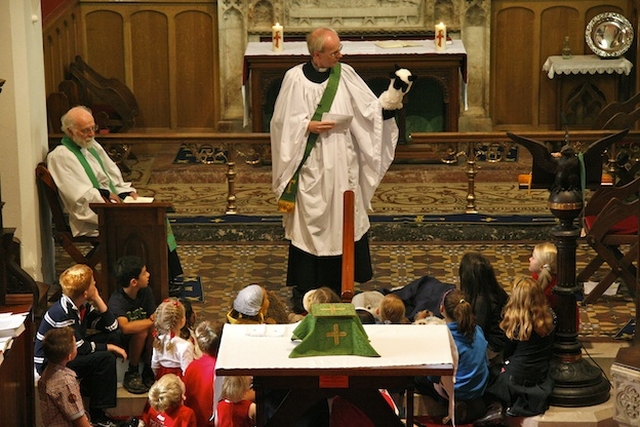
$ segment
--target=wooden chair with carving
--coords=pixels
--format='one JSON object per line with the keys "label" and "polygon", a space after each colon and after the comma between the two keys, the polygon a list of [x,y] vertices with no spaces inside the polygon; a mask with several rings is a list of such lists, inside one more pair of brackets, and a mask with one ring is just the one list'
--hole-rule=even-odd
{"label": "wooden chair with carving", "polygon": [[609,267],[609,271],[586,297],[584,301],[585,304],[594,302],[610,287],[613,282],[619,279],[623,280],[631,294],[635,296],[637,291],[636,279],[638,254],[638,220],[640,209],[640,176],[628,184],[617,187],[602,187],[595,191],[584,209],[584,219],[583,223],[587,241],[597,254],[577,277],[577,282],[586,282],[605,264]]}
{"label": "wooden chair with carving", "polygon": [[[96,282],[100,282],[100,273],[95,269],[100,260],[100,237],[78,236],[74,237],[68,224],[59,195],[58,189],[45,163],[39,163],[36,169],[36,176],[40,187],[45,196],[51,212],[54,229],[53,236],[56,243],[62,246],[65,251],[70,255],[74,262],[81,264],[85,264],[92,268]],[[89,246],[88,250],[80,248],[78,245]]]}

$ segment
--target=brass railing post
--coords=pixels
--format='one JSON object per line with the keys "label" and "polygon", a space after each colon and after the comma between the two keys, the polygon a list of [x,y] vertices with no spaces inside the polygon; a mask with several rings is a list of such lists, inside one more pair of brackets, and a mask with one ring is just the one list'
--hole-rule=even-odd
{"label": "brass railing post", "polygon": [[227,150],[227,170],[226,174],[228,185],[227,208],[225,214],[236,214],[237,212],[236,197],[235,190],[236,166],[235,162],[236,156],[236,151],[235,146],[232,142],[226,143],[225,141],[224,145]]}
{"label": "brass railing post", "polygon": [[476,199],[475,192],[475,177],[477,172],[476,165],[476,157],[475,142],[468,142],[468,151],[467,156],[466,169],[465,173],[467,177],[468,183],[468,192],[466,198],[466,204],[465,213],[478,213],[475,203]]}

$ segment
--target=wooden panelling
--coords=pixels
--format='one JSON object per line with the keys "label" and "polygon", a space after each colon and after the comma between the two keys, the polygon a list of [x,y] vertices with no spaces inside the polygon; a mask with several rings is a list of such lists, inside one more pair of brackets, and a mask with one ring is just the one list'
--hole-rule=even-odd
{"label": "wooden panelling", "polygon": [[135,128],[140,131],[216,131],[220,117],[220,95],[217,59],[218,53],[217,4],[209,0],[165,2],[134,1],[120,2],[77,0],[44,26],[45,75],[47,95],[57,90],[60,82],[66,78],[66,71],[76,55],[81,55],[88,65],[104,77],[118,79],[131,89],[137,100],[139,112]]}
{"label": "wooden panelling", "polygon": [[[177,128],[198,128],[205,124],[213,125],[215,117],[215,105],[213,104],[214,80],[216,73],[214,69],[215,58],[211,56],[215,53],[213,42],[217,36],[216,26],[210,15],[196,11],[187,11],[176,16],[176,48],[175,75],[177,80],[176,91],[180,94],[175,98],[179,101],[176,105]],[[194,101],[198,103],[194,110]]]}
{"label": "wooden panelling", "polygon": [[78,17],[75,7],[70,6],[63,10],[53,19],[49,20],[43,28],[43,44],[46,92],[48,94],[58,90],[58,85],[66,76],[66,72],[69,65],[80,51],[79,41],[83,38],[78,34]]}
{"label": "wooden panelling", "polygon": [[143,128],[171,128],[171,118],[170,65],[172,61],[169,50],[169,20],[165,14],[149,10],[144,10],[132,14],[130,18],[131,28],[131,87],[138,100],[140,114],[136,122]]}
{"label": "wooden panelling", "polygon": [[[598,13],[607,12],[620,12],[634,22],[635,13],[631,3],[624,0],[610,0],[605,2],[594,0],[571,1],[559,3],[555,1],[496,0],[492,3],[491,90],[491,114],[495,130],[533,130],[556,129],[561,127],[556,96],[558,89],[557,79],[550,80],[541,69],[548,56],[561,54],[564,38],[568,35],[573,55],[592,54],[585,42],[584,30],[590,19]],[[636,74],[622,79],[622,89],[614,92],[619,101],[626,99],[633,88]],[[635,64],[635,45],[624,55]],[[606,99],[609,103],[617,99]]]}
{"label": "wooden panelling", "polygon": [[110,11],[94,11],[96,12],[87,13],[84,18],[86,43],[88,47],[83,57],[85,62],[103,76],[109,78],[115,78],[123,82],[125,81],[125,63],[124,52],[122,48],[124,44],[124,24],[123,17],[118,13]]}
{"label": "wooden panelling", "polygon": [[492,78],[494,83],[492,92],[493,106],[493,119],[494,125],[510,124],[529,125],[533,122],[534,90],[530,85],[521,86],[523,82],[531,82],[534,63],[533,57],[526,55],[537,43],[533,30],[536,17],[532,11],[521,7],[513,7],[496,12],[494,27],[499,28],[518,28],[517,32],[504,33],[496,34],[492,58]]}

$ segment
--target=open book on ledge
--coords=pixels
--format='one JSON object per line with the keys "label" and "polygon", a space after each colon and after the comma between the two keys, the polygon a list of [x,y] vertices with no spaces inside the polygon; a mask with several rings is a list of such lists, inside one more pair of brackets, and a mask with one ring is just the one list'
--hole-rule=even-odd
{"label": "open book on ledge", "polygon": [[151,203],[155,200],[154,199],[153,197],[148,197],[138,196],[136,200],[132,196],[128,196],[124,199],[124,203]]}
{"label": "open book on ledge", "polygon": [[423,45],[421,42],[410,41],[396,40],[387,40],[385,41],[376,41],[376,46],[383,48],[394,48],[411,47],[415,47]]}

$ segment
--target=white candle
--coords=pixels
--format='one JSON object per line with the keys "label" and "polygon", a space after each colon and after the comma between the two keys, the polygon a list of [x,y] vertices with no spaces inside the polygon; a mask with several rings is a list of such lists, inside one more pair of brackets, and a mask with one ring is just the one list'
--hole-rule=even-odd
{"label": "white candle", "polygon": [[277,22],[272,28],[272,47],[273,51],[278,52],[283,52],[283,27]]}
{"label": "white candle", "polygon": [[434,38],[435,46],[435,51],[446,51],[446,28],[445,23],[441,22],[435,26],[435,40]]}

